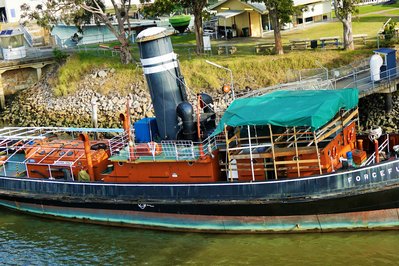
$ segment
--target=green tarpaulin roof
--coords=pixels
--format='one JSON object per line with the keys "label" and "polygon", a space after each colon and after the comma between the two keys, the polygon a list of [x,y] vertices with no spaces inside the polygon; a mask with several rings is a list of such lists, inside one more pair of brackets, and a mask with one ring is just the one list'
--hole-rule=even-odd
{"label": "green tarpaulin roof", "polygon": [[225,112],[213,135],[221,133],[224,129],[224,125],[232,126],[257,125],[271,125],[287,127],[300,126],[308,126],[315,130],[321,127],[334,117],[341,108],[347,110],[351,109],[357,106],[358,100],[358,89],[339,89],[337,90],[302,90],[290,91],[286,90],[274,92],[257,97],[236,99],[231,104]]}

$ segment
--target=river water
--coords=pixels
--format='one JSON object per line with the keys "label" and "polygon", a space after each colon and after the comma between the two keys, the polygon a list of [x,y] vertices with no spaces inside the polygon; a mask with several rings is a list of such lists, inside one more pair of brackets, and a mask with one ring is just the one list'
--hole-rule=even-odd
{"label": "river water", "polygon": [[18,213],[0,208],[0,265],[208,265],[356,265],[399,265],[399,231],[315,234],[235,235],[187,233],[177,233],[119,228],[50,220]]}

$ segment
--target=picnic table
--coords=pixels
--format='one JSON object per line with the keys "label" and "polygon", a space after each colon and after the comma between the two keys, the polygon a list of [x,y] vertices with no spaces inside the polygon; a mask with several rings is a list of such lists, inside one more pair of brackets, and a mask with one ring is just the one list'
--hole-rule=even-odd
{"label": "picnic table", "polygon": [[366,40],[368,36],[367,34],[354,34],[353,37],[354,42],[356,40],[362,39],[360,40],[362,40],[364,44],[366,44]]}
{"label": "picnic table", "polygon": [[224,54],[225,53],[226,55],[231,54],[233,54],[237,52],[237,47],[233,45],[229,44],[224,44],[226,45],[219,45],[218,48],[218,55]]}
{"label": "picnic table", "polygon": [[307,49],[310,44],[310,40],[308,39],[293,39],[295,40],[290,40],[291,50],[298,49]]}
{"label": "picnic table", "polygon": [[327,46],[325,45],[331,44],[336,46],[337,48],[339,45],[339,38],[338,36],[334,36],[332,37],[323,37],[319,38],[319,39],[321,43],[321,48],[325,48]]}
{"label": "picnic table", "polygon": [[267,54],[271,54],[273,49],[274,49],[275,45],[275,44],[271,42],[269,43],[259,43],[255,45],[255,54],[263,54],[263,53]]}

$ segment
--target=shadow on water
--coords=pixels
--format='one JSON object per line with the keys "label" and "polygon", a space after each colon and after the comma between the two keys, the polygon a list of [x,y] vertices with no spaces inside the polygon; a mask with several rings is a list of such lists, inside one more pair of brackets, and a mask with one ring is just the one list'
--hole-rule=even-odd
{"label": "shadow on water", "polygon": [[313,234],[271,235],[237,235],[213,234],[174,233],[145,230],[139,230],[66,222],[44,219],[0,209],[0,265],[164,265],[321,265],[395,265],[399,259],[399,231],[378,232]]}

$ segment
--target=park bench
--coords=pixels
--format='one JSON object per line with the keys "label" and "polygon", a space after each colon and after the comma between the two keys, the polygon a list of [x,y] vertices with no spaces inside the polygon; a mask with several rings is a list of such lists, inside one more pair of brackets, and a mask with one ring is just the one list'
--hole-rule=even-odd
{"label": "park bench", "polygon": [[353,40],[354,42],[358,40],[362,40],[364,45],[365,43],[366,45],[366,40],[368,36],[367,34],[354,34],[353,36]]}
{"label": "park bench", "polygon": [[275,44],[273,43],[260,43],[255,45],[255,54],[271,54],[275,46]]}
{"label": "park bench", "polygon": [[332,45],[337,47],[338,49],[339,43],[339,38],[338,36],[335,36],[331,37],[323,37],[319,38],[319,39],[321,43],[321,48],[326,48],[327,45]]}
{"label": "park bench", "polygon": [[221,45],[219,46],[218,47],[218,55],[225,54],[233,54],[237,52],[237,48],[236,46],[228,45]]}
{"label": "park bench", "polygon": [[291,50],[298,49],[306,49],[308,48],[310,44],[310,40],[308,39],[297,39],[293,40],[290,40],[290,42]]}

